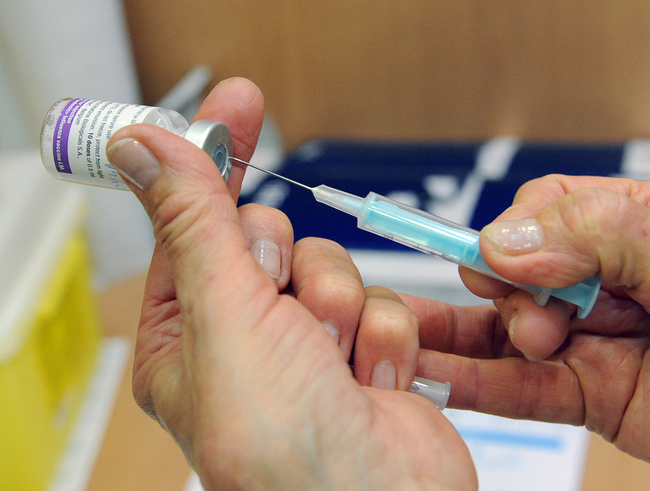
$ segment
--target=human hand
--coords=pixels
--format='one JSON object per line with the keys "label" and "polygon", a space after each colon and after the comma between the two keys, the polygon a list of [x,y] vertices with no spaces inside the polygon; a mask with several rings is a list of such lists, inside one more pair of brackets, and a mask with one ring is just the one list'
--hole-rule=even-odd
{"label": "human hand", "polygon": [[602,289],[595,307],[585,320],[577,319],[575,307],[554,299],[544,308],[536,305],[529,294],[467,270],[460,271],[465,283],[478,296],[495,299],[495,307],[460,309],[410,297],[402,297],[420,319],[421,346],[426,349],[420,359],[419,374],[424,377],[452,381],[450,406],[475,410],[510,417],[583,425],[612,442],[620,449],[642,459],[650,460],[650,422],[647,415],[650,410],[650,319],[647,312],[650,307],[650,209],[650,184],[627,179],[590,177],[571,177],[554,175],[526,183],[516,195],[513,206],[481,232],[481,254],[495,272],[515,282],[558,288],[566,287],[595,275],[602,279]]}
{"label": "human hand", "polygon": [[[449,422],[425,399],[407,392],[359,386],[347,364],[354,341],[357,376],[364,382],[406,389],[410,383],[417,354],[416,318],[395,295],[383,289],[363,290],[358,274],[344,251],[333,243],[313,239],[300,242],[293,250],[290,225],[279,213],[259,207],[244,207],[238,212],[234,204],[245,169],[234,166],[227,187],[210,158],[191,143],[158,128],[139,124],[118,131],[110,141],[108,153],[112,164],[126,177],[151,218],[158,243],[148,275],[136,349],[133,383],[136,401],[174,436],[207,489],[227,488],[298,489],[476,489],[476,476],[466,447]],[[236,157],[250,159],[263,119],[263,99],[257,87],[242,79],[232,79],[217,86],[200,109],[197,118],[222,121],[231,129]],[[262,268],[251,252],[251,244],[260,260],[259,242],[277,258]],[[379,370],[376,379],[373,367],[385,357],[392,361],[396,370]],[[403,340],[396,349],[390,340],[403,335]],[[356,329],[360,325],[380,327]]]}

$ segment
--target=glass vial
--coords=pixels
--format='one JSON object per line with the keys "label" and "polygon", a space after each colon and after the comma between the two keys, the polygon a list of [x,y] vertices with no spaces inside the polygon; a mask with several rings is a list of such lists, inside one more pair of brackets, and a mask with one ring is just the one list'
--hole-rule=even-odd
{"label": "glass vial", "polygon": [[152,124],[184,137],[207,152],[217,165],[223,177],[227,182],[231,168],[232,142],[228,128],[222,123],[203,120],[196,121],[191,126],[182,115],[175,111],[159,107],[118,103],[85,99],[62,99],[54,104],[47,113],[42,127],[40,146],[42,160],[46,169],[53,177],[63,180],[109,188],[128,190],[126,185],[106,156],[106,144],[114,132],[125,126],[138,123]]}

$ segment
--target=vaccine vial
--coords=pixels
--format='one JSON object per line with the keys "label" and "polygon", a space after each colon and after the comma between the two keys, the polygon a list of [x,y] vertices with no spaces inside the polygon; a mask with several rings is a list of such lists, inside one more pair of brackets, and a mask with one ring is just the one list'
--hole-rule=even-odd
{"label": "vaccine vial", "polygon": [[106,145],[113,133],[125,126],[138,123],[153,124],[185,138],[201,148],[209,154],[227,182],[231,170],[232,142],[229,130],[223,123],[203,120],[196,121],[191,126],[182,115],[175,111],[159,107],[119,103],[85,99],[62,99],[55,103],[47,113],[42,127],[40,146],[42,161],[46,169],[53,177],[63,180],[109,188],[125,190],[129,189],[113,166],[109,163],[106,153]]}

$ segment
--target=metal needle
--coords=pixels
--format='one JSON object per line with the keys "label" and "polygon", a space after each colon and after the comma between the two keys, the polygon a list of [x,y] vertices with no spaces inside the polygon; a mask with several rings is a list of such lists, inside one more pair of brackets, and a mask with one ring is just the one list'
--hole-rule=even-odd
{"label": "metal needle", "polygon": [[314,188],[310,187],[298,182],[275,173],[266,169],[258,167],[250,163],[240,159],[230,156],[228,158],[235,161],[243,164],[265,173],[303,188],[308,190],[313,191]]}

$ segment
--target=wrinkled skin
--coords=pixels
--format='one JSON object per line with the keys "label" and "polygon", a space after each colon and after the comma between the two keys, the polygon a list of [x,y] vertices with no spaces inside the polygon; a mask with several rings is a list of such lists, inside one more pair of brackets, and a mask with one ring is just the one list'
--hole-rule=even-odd
{"label": "wrinkled skin", "polygon": [[[294,245],[290,224],[279,212],[251,205],[238,211],[234,205],[245,169],[234,167],[227,188],[210,158],[187,141],[152,126],[134,125],[117,132],[109,143],[109,158],[125,177],[151,217],[157,242],[148,277],[137,340],[133,384],[136,401],[176,439],[207,489],[413,489],[476,490],[476,476],[468,451],[457,432],[430,402],[403,390],[381,390],[367,385],[405,389],[411,384],[418,357],[417,319],[396,294],[381,288],[364,289],[359,275],[346,252],[339,245],[314,238]],[[235,156],[247,160],[252,154],[261,126],[264,106],[261,92],[248,81],[233,78],[218,85],[203,104],[196,118],[226,122],[233,136]],[[261,238],[279,248],[280,267],[270,275],[250,253]],[[394,377],[390,370],[373,378],[373,366],[387,358],[395,364]],[[347,363],[356,339],[355,370],[364,387],[353,376]]]}
{"label": "wrinkled skin", "polygon": [[[476,475],[465,445],[443,416],[427,401],[406,391],[415,375],[453,383],[449,406],[511,417],[584,425],[635,457],[650,460],[648,381],[648,307],[650,303],[648,246],[650,186],[628,179],[550,176],[527,183],[519,192],[512,207],[481,233],[481,251],[486,261],[499,274],[513,281],[550,287],[565,287],[597,274],[604,284],[594,311],[584,321],[575,317],[575,307],[553,299],[543,308],[536,305],[528,294],[461,268],[462,281],[476,294],[494,300],[495,306],[461,308],[364,285],[347,253],[337,244],[320,239],[306,239],[294,245],[290,223],[280,212],[257,206],[234,207],[244,170],[236,165],[226,188],[209,158],[184,140],[152,127],[136,125],[115,133],[110,146],[134,139],[160,164],[160,173],[131,187],[150,215],[158,242],[149,272],[136,349],[134,392],[137,402],[174,436],[208,489],[476,489]],[[224,121],[232,131],[236,156],[245,160],[251,157],[262,122],[264,100],[256,87],[246,80],[236,79],[219,84],[206,100],[197,118]],[[498,241],[504,223],[532,218],[543,239],[534,247],[513,252]],[[140,158],[109,150],[110,159],[122,173]],[[276,262],[260,259],[259,243],[276,252]],[[348,366],[351,356],[355,367],[354,378]],[[390,370],[377,370],[389,361]]]}
{"label": "wrinkled skin", "polygon": [[[404,298],[420,320],[422,346],[430,349],[420,359],[420,372],[424,377],[449,379],[454,387],[451,402],[453,406],[512,417],[584,425],[629,454],[650,461],[650,357],[650,326],[648,312],[650,305],[650,213],[648,209],[650,183],[618,178],[572,177],[554,175],[529,182],[520,189],[511,208],[481,232],[481,254],[496,272],[516,282],[555,287],[566,287],[597,274],[603,283],[596,306],[585,320],[575,317],[575,307],[553,299],[545,309],[537,306],[527,294],[467,270],[461,272],[467,286],[482,297],[493,298],[498,309],[458,309],[415,298]],[[544,242],[538,250],[525,253],[506,253],[494,244],[492,237],[503,222],[535,217],[543,230]]]}

